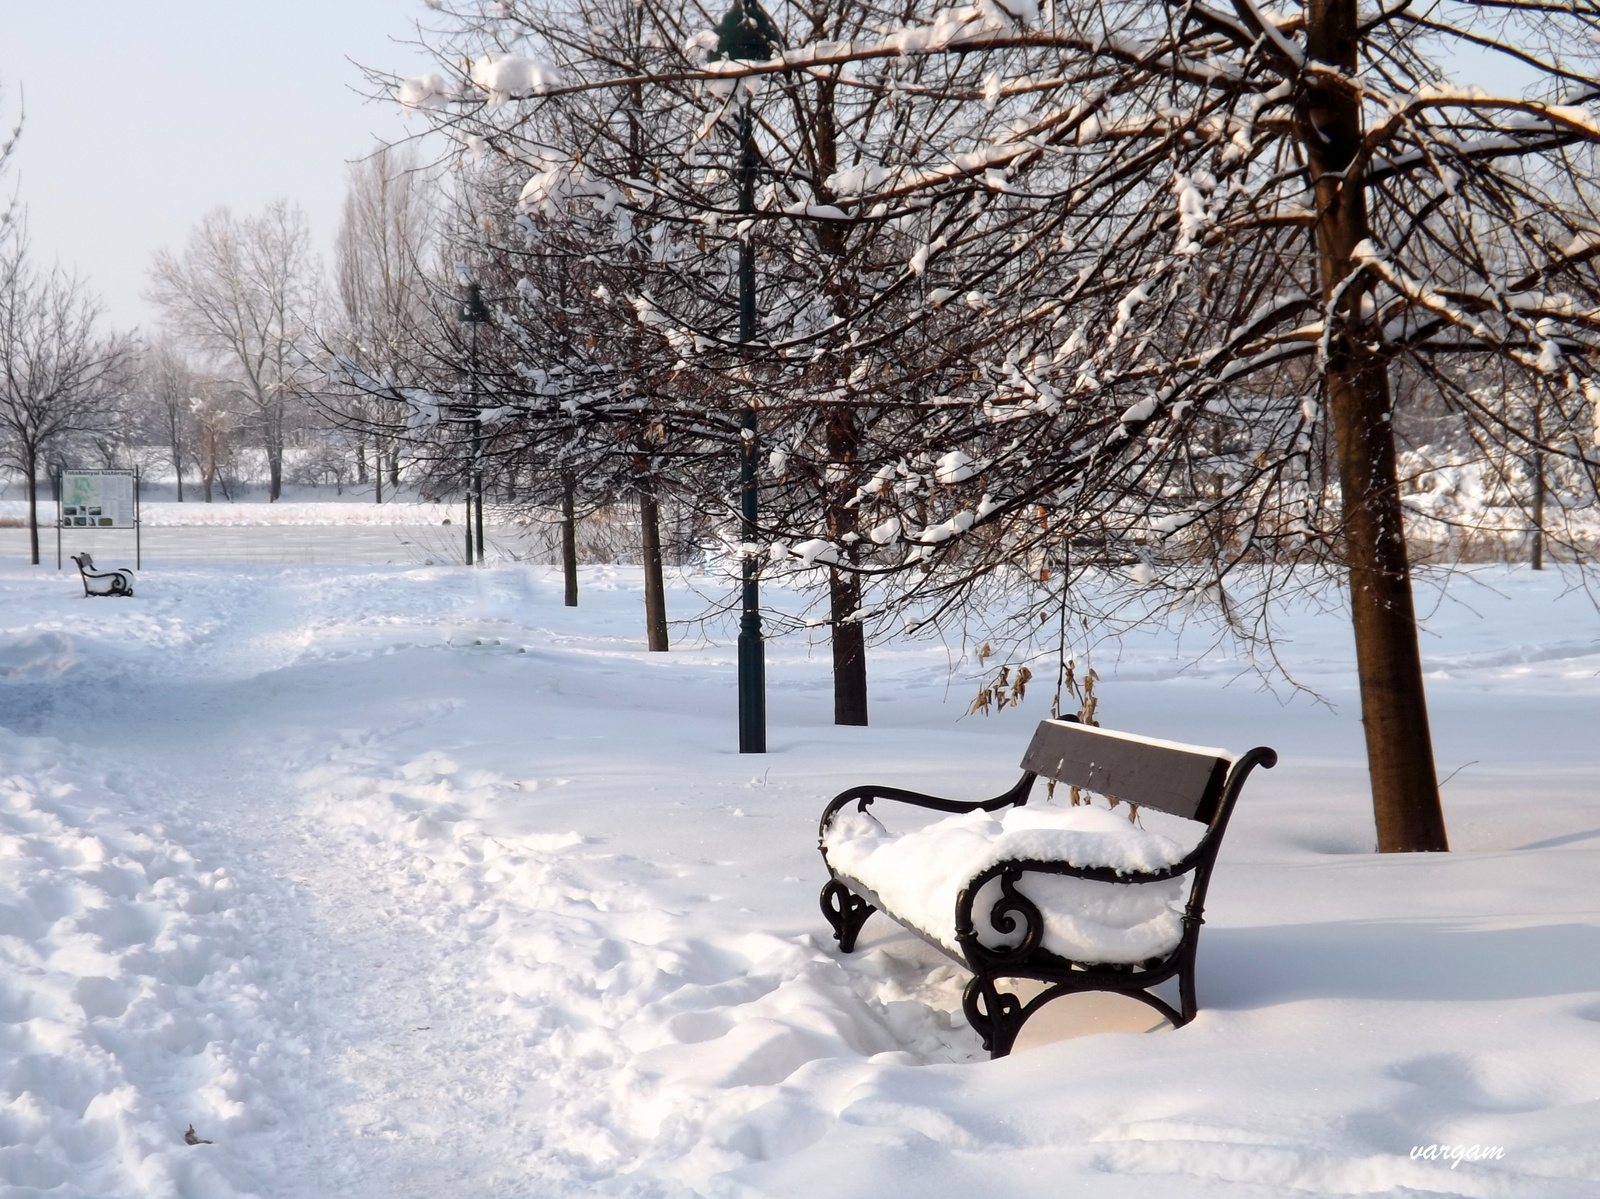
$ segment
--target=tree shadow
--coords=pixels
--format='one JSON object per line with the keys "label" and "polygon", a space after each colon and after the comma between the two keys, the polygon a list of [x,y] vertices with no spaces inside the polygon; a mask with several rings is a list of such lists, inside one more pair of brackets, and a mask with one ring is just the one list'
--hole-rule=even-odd
{"label": "tree shadow", "polygon": [[1505,1000],[1600,992],[1600,927],[1571,923],[1510,929],[1490,929],[1439,921],[1355,921],[1248,928],[1208,928],[1201,939],[1198,979],[1202,1007],[1244,1010],[1309,999],[1436,1000]]}
{"label": "tree shadow", "polygon": [[1600,837],[1600,828],[1553,837],[1518,847],[1517,850],[1532,850],[1552,848]]}

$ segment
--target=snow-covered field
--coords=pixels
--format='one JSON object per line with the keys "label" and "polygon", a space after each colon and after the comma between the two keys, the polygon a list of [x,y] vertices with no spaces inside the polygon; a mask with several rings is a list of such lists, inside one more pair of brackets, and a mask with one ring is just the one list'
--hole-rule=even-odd
{"label": "snow-covered field", "polygon": [[[871,778],[973,796],[1007,786],[1048,691],[994,718],[962,718],[973,691],[955,645],[893,644],[871,652],[873,727],[833,728],[826,647],[780,641],[769,651],[771,754],[735,754],[733,649],[681,628],[672,654],[645,654],[638,576],[624,567],[585,570],[582,608],[561,608],[559,579],[543,568],[170,565],[142,573],[134,600],[84,600],[75,576],[0,562],[0,1196],[257,1196],[279,1199],[530,1196],[1252,1196],[1381,1194],[1580,1197],[1600,1185],[1600,617],[1556,575],[1480,569],[1427,609],[1432,714],[1454,853],[1374,856],[1346,626],[1337,614],[1291,617],[1286,660],[1331,706],[1264,693],[1226,652],[1192,665],[1174,636],[1154,633],[1096,651],[1106,725],[1205,744],[1277,746],[1284,762],[1246,789],[1216,875],[1200,955],[1200,1017],[1186,1029],[1143,1032],[1145,1009],[1076,1000],[1010,1060],[987,1062],[957,1012],[961,974],[879,916],[852,957],[837,955],[817,907],[816,815],[835,790]],[[1501,1147],[1487,1162],[1413,1159],[1427,1145]],[[675,618],[700,609],[683,580],[668,597]]]}
{"label": "snow-covered field", "polygon": [[[421,565],[462,561],[464,529],[462,505],[283,503],[275,505],[146,504],[139,536],[144,563],[155,565],[203,562],[233,562],[259,565],[313,563]],[[87,550],[99,564],[134,565],[136,538],[132,529],[63,529],[59,550],[66,570],[73,571],[70,556]],[[525,558],[538,531],[499,524],[492,509],[485,538],[497,556]],[[0,557],[26,558],[30,541],[22,506],[0,502],[0,518],[14,522],[0,528]],[[40,530],[41,559],[54,569],[57,555],[57,530],[48,524]],[[9,515],[7,508],[19,508],[23,516]]]}
{"label": "snow-covered field", "polygon": [[[190,527],[313,526],[317,527],[380,526],[435,526],[451,518],[458,525],[465,517],[462,503],[394,502],[380,504],[349,499],[334,503],[331,498],[308,501],[285,500],[272,504],[260,501],[240,503],[218,501],[214,503],[157,501],[146,500],[141,506],[140,519],[147,532],[153,528]],[[24,522],[28,511],[25,499],[0,499],[0,521]],[[40,516],[53,540],[55,509],[53,501],[40,504]],[[85,535],[75,531],[68,534],[69,538]]]}
{"label": "snow-covered field", "polygon": [[[245,503],[147,502],[142,505],[140,538],[143,560],[148,563],[237,562],[257,565],[311,563],[430,565],[460,562],[463,558],[464,508],[461,503],[392,502],[381,504],[353,500],[283,501],[272,505],[259,500]],[[60,552],[67,571],[74,568],[66,559],[85,550],[103,564],[133,565],[136,535],[129,529],[63,529]],[[525,559],[541,540],[539,528],[501,521],[502,513],[487,508],[486,540],[496,556]],[[29,544],[26,501],[0,499],[0,557],[27,557]],[[58,552],[53,503],[41,507],[40,554],[53,568]]]}

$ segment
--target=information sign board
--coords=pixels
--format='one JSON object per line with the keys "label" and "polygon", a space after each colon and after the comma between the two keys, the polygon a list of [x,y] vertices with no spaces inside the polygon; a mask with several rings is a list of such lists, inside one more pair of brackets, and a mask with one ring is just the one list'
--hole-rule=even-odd
{"label": "information sign board", "polygon": [[61,523],[63,527],[135,528],[135,476],[132,470],[92,470],[70,469],[61,473]]}

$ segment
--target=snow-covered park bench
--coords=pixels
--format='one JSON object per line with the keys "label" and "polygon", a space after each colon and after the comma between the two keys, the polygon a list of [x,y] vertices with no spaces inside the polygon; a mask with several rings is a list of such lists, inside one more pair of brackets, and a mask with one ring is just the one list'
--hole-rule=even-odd
{"label": "snow-covered park bench", "polygon": [[[821,817],[820,846],[831,876],[820,900],[842,950],[850,953],[868,916],[879,910],[973,972],[964,994],[964,1013],[994,1058],[1006,1055],[1026,1020],[1057,995],[1110,990],[1144,1001],[1179,1027],[1196,1015],[1195,958],[1207,887],[1233,806],[1252,769],[1276,765],[1277,753],[1261,746],[1233,760],[1227,752],[1100,729],[1069,720],[1041,722],[1022,760],[1023,776],[1013,788],[992,800],[965,803],[878,784],[853,787],[834,798]],[[1037,777],[1182,818],[1154,831],[1135,825],[1124,810],[1085,804],[1024,807]],[[914,831],[892,834],[867,809],[878,798],[952,814]],[[1031,979],[1045,986],[1027,1003],[996,985],[1001,979]],[[1176,976],[1181,1011],[1149,991]]]}
{"label": "snow-covered park bench", "polygon": [[111,570],[97,570],[89,553],[85,552],[71,557],[80,570],[86,596],[133,596],[133,572],[123,568],[115,568]]}

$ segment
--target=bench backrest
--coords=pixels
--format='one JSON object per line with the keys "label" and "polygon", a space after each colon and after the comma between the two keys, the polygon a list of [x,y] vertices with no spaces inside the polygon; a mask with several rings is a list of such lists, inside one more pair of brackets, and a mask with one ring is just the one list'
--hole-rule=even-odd
{"label": "bench backrest", "polygon": [[1067,721],[1042,720],[1021,762],[1022,768],[1039,776],[1128,802],[1210,824],[1220,801],[1232,757],[1226,751],[1147,738]]}

